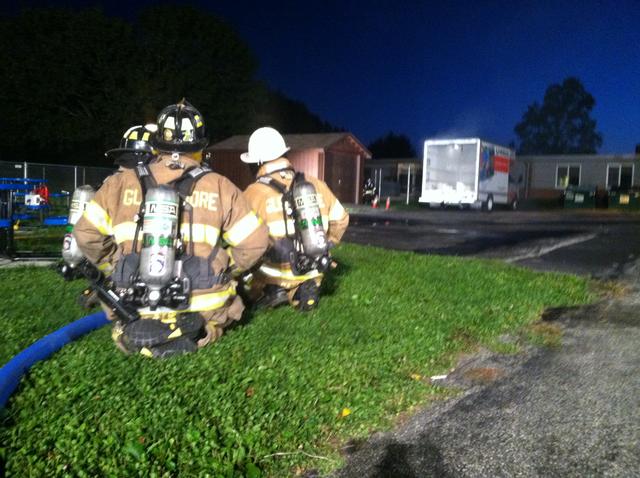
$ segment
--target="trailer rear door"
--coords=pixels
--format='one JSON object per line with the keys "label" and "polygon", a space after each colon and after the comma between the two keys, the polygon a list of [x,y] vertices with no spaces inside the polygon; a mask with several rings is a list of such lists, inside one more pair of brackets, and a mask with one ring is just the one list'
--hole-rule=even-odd
{"label": "trailer rear door", "polygon": [[448,190],[463,194],[474,193],[476,189],[477,173],[477,143],[457,143],[452,141],[446,144],[431,144],[427,141],[426,150],[426,163],[425,190]]}

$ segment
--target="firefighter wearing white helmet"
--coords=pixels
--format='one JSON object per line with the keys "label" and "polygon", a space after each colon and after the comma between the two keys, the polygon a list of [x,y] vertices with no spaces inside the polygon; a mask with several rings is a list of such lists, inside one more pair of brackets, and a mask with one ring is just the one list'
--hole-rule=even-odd
{"label": "firefighter wearing white helmet", "polygon": [[291,163],[285,156],[289,150],[282,135],[272,127],[263,127],[256,130],[249,138],[247,152],[241,155],[241,160],[251,165],[256,175],[256,181],[247,187],[244,194],[249,204],[266,224],[269,230],[270,247],[260,266],[247,277],[246,284],[249,291],[248,295],[260,305],[273,307],[287,302],[297,309],[305,311],[317,307],[322,279],[332,262],[329,255],[329,248],[339,243],[348,225],[349,215],[326,184],[319,179],[296,172]]}
{"label": "firefighter wearing white helmet", "polygon": [[203,150],[207,144],[204,120],[200,112],[183,100],[163,109],[157,118],[157,130],[149,141],[158,154],[150,163],[140,162],[130,169],[123,169],[106,180],[87,207],[83,216],[75,225],[74,235],[83,253],[94,265],[115,264],[111,277],[115,291],[124,307],[135,311],[126,318],[122,312],[111,317],[115,320],[113,335],[117,345],[126,352],[158,357],[195,350],[217,339],[229,324],[240,318],[244,307],[236,292],[236,285],[231,273],[235,269],[249,269],[260,259],[268,245],[268,232],[241,193],[229,180],[201,164]]}

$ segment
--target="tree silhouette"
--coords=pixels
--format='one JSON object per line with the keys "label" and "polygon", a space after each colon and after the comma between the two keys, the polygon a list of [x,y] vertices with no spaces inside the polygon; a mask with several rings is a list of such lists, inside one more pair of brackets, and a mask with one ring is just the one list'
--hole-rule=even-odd
{"label": "tree silhouette", "polygon": [[311,112],[304,103],[288,98],[283,92],[270,90],[266,85],[261,83],[256,86],[255,99],[253,106],[252,117],[249,121],[246,133],[250,133],[257,128],[266,125],[272,126],[284,134],[314,133],[342,131]]}
{"label": "tree silhouette", "polygon": [[43,161],[55,156],[63,158],[76,152],[80,155],[89,151],[99,151],[117,142],[133,114],[131,99],[134,92],[135,71],[139,68],[130,25],[121,20],[108,18],[96,10],[73,11],[36,9],[27,11],[15,18],[4,18],[0,26],[0,62],[3,66],[3,73],[0,77],[0,102],[3,106],[3,113],[0,117],[0,145],[4,154],[14,152],[22,160]]}
{"label": "tree silhouette", "polygon": [[396,134],[390,131],[387,135],[373,141],[368,147],[371,152],[374,159],[385,158],[411,158],[416,156],[416,152],[412,145],[410,140],[406,135],[400,134]]}
{"label": "tree silhouette", "polygon": [[0,149],[3,159],[40,162],[110,165],[103,157],[103,152],[119,143],[122,133],[132,125],[153,121],[160,109],[185,97],[202,112],[212,142],[268,124],[279,126],[290,133],[330,131],[334,128],[309,111],[303,103],[292,100],[254,80],[257,61],[247,45],[228,25],[213,15],[188,6],[165,6],[147,7],[133,23],[105,16],[100,10],[31,9],[14,16],[0,17],[0,63],[4,67],[0,79],[0,103],[3,109],[0,119]]}
{"label": "tree silhouette", "polygon": [[560,84],[552,84],[547,88],[542,105],[536,102],[530,105],[519,123],[513,128],[518,138],[518,152],[522,154],[552,154],[595,153],[602,144],[602,135],[596,131],[596,122],[590,115],[595,103],[594,97],[586,91],[583,85],[577,78],[569,77]]}
{"label": "tree silhouette", "polygon": [[140,85],[143,90],[137,99],[139,107],[156,114],[160,108],[185,97],[202,112],[206,122],[209,136],[212,141],[220,140],[244,128],[248,121],[251,104],[255,101],[253,79],[257,66],[257,62],[246,43],[226,24],[216,17],[188,6],[163,5],[149,8],[142,11],[138,24],[142,63]]}

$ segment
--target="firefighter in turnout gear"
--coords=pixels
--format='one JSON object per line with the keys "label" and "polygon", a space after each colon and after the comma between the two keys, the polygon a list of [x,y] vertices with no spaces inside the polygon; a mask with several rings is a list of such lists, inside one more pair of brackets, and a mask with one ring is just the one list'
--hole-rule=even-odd
{"label": "firefighter in turnout gear", "polygon": [[244,307],[236,292],[236,282],[230,278],[234,269],[249,269],[262,257],[268,245],[268,230],[248,205],[241,192],[226,178],[201,165],[202,153],[207,143],[202,115],[191,105],[183,100],[164,109],[157,118],[158,131],[151,136],[151,144],[159,154],[147,164],[141,162],[131,169],[122,168],[104,182],[74,228],[74,235],[81,250],[88,259],[111,278],[114,293],[133,314],[109,314],[114,323],[113,337],[119,347],[126,352],[158,357],[193,351],[219,338],[227,326],[240,318]]}
{"label": "firefighter in turnout gear", "polygon": [[[83,276],[84,256],[77,246],[76,242],[71,232],[75,224],[82,216],[86,206],[96,193],[91,185],[86,185],[80,186],[74,191],[71,202],[68,221],[68,232],[64,237],[62,254],[63,260],[60,271],[66,280],[72,280]],[[151,135],[158,129],[155,124],[144,125],[130,127],[123,135],[118,148],[112,149],[105,153],[105,157],[112,160],[119,169],[131,168],[140,163],[148,163],[157,153],[150,144]],[[99,303],[97,290],[89,286],[80,295],[78,302],[82,307],[90,309]],[[106,263],[103,267],[107,267]]]}
{"label": "firefighter in turnout gear", "polygon": [[114,165],[124,168],[132,168],[141,162],[145,163],[153,159],[157,152],[153,148],[150,142],[152,135],[157,132],[157,125],[153,124],[148,124],[143,126],[141,125],[131,127],[125,132],[118,148],[112,149],[105,153],[106,157],[113,160]]}
{"label": "firefighter in turnout gear", "polygon": [[244,278],[249,297],[260,305],[272,307],[288,302],[295,308],[306,311],[315,308],[319,299],[319,290],[324,273],[332,264],[328,250],[340,241],[348,225],[349,215],[326,184],[321,180],[296,172],[284,154],[289,150],[278,131],[270,127],[258,128],[250,137],[247,152],[241,155],[241,160],[251,165],[258,180],[248,186],[244,194],[251,207],[268,226],[270,239],[270,248],[260,266]]}

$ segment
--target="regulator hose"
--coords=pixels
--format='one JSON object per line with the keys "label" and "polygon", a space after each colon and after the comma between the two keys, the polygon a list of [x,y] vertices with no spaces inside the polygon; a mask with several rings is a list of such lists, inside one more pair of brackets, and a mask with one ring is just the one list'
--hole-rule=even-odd
{"label": "regulator hose", "polygon": [[65,345],[88,333],[109,323],[104,312],[99,312],[84,317],[75,321],[40,339],[16,355],[0,369],[0,408],[3,408],[25,373],[37,362],[48,358]]}

